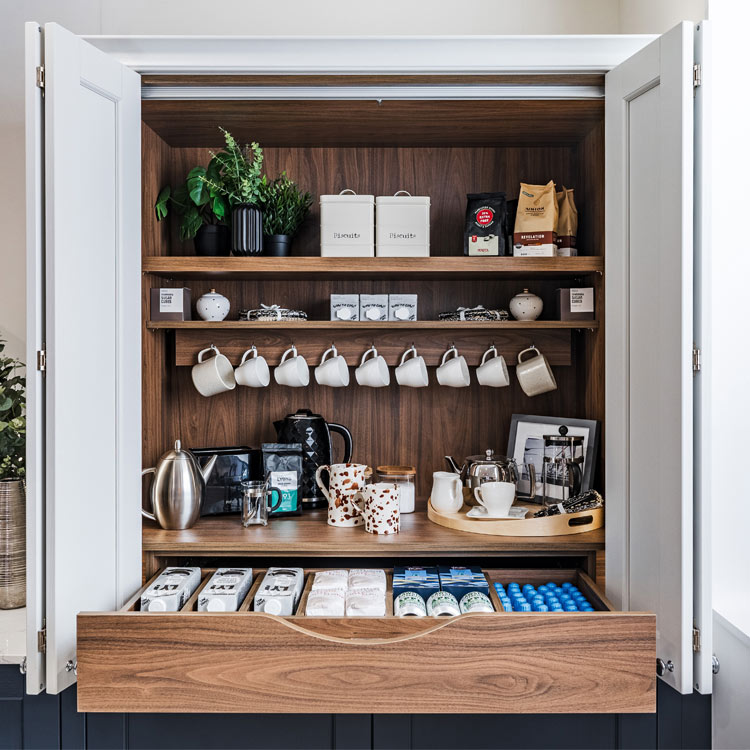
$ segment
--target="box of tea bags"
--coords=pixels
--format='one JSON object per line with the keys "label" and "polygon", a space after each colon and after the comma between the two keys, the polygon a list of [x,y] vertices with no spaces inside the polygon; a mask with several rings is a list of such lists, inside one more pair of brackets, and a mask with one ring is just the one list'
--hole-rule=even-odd
{"label": "box of tea bags", "polygon": [[251,568],[218,568],[206,585],[198,595],[197,611],[220,612],[232,612],[237,611],[248,592],[251,585],[253,572]]}
{"label": "box of tea bags", "polygon": [[141,611],[166,611],[175,612],[180,610],[195,591],[200,583],[202,570],[198,567],[166,567],[141,596],[140,605]]}
{"label": "box of tea bags", "polygon": [[438,567],[409,566],[395,566],[393,574],[393,595],[394,599],[400,594],[406,591],[413,591],[419,594],[426,600],[429,596],[440,588]]}
{"label": "box of tea bags", "polygon": [[440,589],[452,594],[459,600],[466,594],[472,591],[479,591],[489,596],[489,585],[485,576],[480,567],[474,566],[469,567],[459,566],[440,566],[439,571]]}

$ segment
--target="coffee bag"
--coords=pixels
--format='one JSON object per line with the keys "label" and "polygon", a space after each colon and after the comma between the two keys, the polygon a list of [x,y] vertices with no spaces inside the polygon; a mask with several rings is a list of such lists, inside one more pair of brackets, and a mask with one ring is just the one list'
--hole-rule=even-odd
{"label": "coffee bag", "polygon": [[514,240],[513,255],[523,257],[552,257],[556,255],[556,243],[558,219],[558,206],[554,181],[550,181],[545,185],[534,185],[521,183],[514,229]]}
{"label": "coffee bag", "polygon": [[506,254],[504,230],[506,219],[506,195],[502,192],[495,193],[481,193],[467,194],[467,205],[464,236],[464,255],[475,256],[497,256]]}
{"label": "coffee bag", "polygon": [[577,248],[578,215],[574,199],[574,189],[567,189],[563,186],[562,191],[557,193],[558,215],[557,238],[556,237],[557,252],[558,256],[574,256],[578,255]]}

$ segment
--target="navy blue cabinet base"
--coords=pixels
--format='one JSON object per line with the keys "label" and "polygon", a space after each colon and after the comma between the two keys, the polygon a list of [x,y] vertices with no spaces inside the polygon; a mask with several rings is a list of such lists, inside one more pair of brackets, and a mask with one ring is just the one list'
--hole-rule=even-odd
{"label": "navy blue cabinet base", "polygon": [[710,748],[711,737],[711,697],[696,694],[684,696],[659,682],[656,715],[586,715],[402,715],[210,714],[83,714],[77,712],[75,686],[58,695],[27,696],[24,691],[24,679],[17,666],[4,665],[0,667],[0,749],[26,750],[84,748],[88,750],[165,748],[196,749],[227,748],[257,748],[265,750],[288,748],[345,750],[372,749],[457,750],[514,748],[518,749],[617,748],[631,750],[653,748],[661,750]]}

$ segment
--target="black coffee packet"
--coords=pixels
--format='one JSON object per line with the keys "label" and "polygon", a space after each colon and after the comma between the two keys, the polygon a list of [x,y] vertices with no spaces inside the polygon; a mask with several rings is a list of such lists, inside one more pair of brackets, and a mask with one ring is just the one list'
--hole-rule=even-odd
{"label": "black coffee packet", "polygon": [[506,196],[504,192],[467,194],[467,205],[464,238],[464,255],[475,256],[498,256],[506,254],[506,229],[507,217]]}
{"label": "black coffee packet", "polygon": [[262,446],[263,464],[265,475],[268,479],[268,486],[278,488],[281,492],[282,498],[280,506],[269,514],[274,517],[281,516],[301,515],[302,500],[300,490],[302,471],[302,445],[298,443],[264,443]]}

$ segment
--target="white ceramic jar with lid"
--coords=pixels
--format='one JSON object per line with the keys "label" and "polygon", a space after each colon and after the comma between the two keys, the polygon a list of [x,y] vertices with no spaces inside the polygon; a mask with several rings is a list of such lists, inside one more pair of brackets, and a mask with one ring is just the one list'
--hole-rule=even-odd
{"label": "white ceramic jar with lid", "polygon": [[196,302],[196,310],[201,319],[207,321],[221,321],[226,318],[230,310],[230,303],[229,299],[222,295],[217,293],[215,289],[211,289],[208,293],[202,295]]}
{"label": "white ceramic jar with lid", "polygon": [[376,207],[376,254],[380,257],[430,257],[430,198],[426,196],[411,196],[406,190],[400,190],[393,196],[378,196],[375,201]]}
{"label": "white ceramic jar with lid", "polygon": [[511,313],[516,320],[535,320],[541,315],[543,308],[543,302],[540,297],[532,293],[530,293],[528,289],[524,289],[523,292],[518,294],[511,299],[509,305],[509,309]]}
{"label": "white ceramic jar with lid", "polygon": [[373,257],[375,253],[374,220],[374,195],[358,195],[349,188],[336,195],[320,195],[321,229],[321,257]]}

